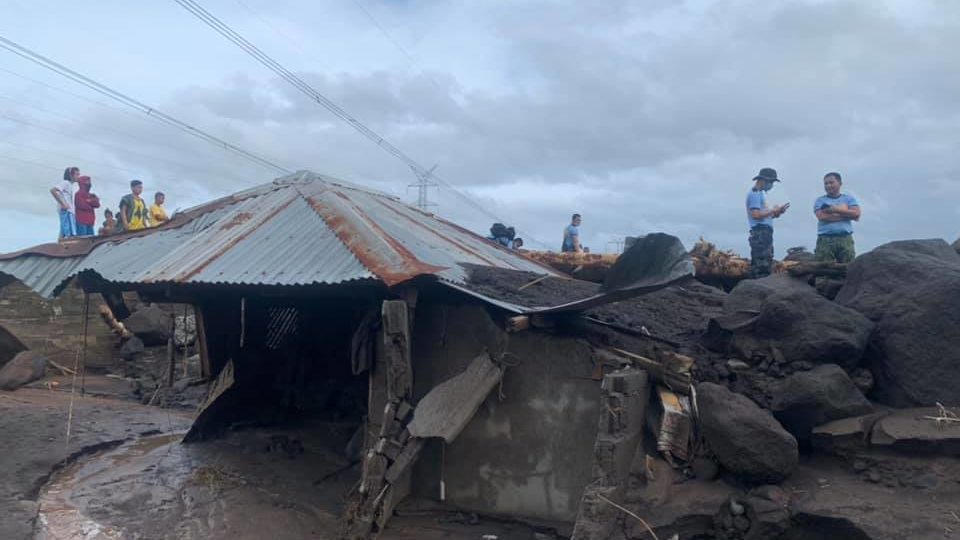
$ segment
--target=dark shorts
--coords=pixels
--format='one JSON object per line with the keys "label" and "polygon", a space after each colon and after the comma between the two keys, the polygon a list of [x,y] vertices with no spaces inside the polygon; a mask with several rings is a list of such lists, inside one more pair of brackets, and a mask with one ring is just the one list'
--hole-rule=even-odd
{"label": "dark shorts", "polygon": [[93,225],[86,225],[77,223],[76,226],[76,236],[93,236],[94,232]]}

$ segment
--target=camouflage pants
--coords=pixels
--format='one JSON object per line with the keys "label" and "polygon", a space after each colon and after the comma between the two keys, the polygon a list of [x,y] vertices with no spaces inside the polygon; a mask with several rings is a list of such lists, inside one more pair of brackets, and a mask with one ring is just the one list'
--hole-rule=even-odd
{"label": "camouflage pants", "polygon": [[852,235],[830,236],[826,235],[822,235],[817,238],[815,257],[817,261],[829,261],[841,263],[850,263],[855,257],[855,245]]}
{"label": "camouflage pants", "polygon": [[762,226],[756,226],[750,230],[749,243],[751,250],[751,256],[750,273],[749,277],[756,278],[767,276],[772,273],[773,257],[774,252],[773,241],[773,231],[772,227]]}

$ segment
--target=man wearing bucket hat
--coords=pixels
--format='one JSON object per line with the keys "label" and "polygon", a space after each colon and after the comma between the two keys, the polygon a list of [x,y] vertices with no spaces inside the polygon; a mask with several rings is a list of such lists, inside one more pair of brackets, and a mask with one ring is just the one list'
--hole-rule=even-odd
{"label": "man wearing bucket hat", "polygon": [[773,256],[773,219],[780,217],[790,207],[789,203],[767,207],[766,192],[773,188],[774,182],[779,182],[776,171],[771,168],[762,168],[753,179],[755,183],[752,189],[747,195],[746,204],[748,222],[750,229],[749,242],[751,249],[751,256],[750,277],[755,278],[767,276],[772,272]]}

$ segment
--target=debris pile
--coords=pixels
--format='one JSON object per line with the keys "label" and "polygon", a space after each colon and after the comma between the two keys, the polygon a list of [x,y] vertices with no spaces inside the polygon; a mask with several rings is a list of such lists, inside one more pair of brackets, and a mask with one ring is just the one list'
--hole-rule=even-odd
{"label": "debris pile", "polygon": [[[958,502],[954,487],[960,452],[960,336],[959,332],[960,256],[944,241],[893,242],[861,256],[850,267],[836,301],[827,300],[808,282],[785,273],[739,283],[725,298],[698,344],[680,344],[694,358],[692,386],[681,389],[661,375],[651,376],[644,439],[637,445],[629,475],[605,484],[597,478],[585,492],[574,538],[651,538],[630,516],[644,518],[659,537],[744,539],[759,538],[900,538],[956,530],[945,508]],[[934,508],[912,505],[880,516],[868,508],[887,503],[874,484],[910,491],[925,501],[938,500]],[[676,348],[659,341],[653,367],[619,354],[620,367],[628,365],[652,375],[668,368],[663,351]],[[663,445],[663,428],[668,417],[671,432],[690,430],[690,439],[675,436]],[[666,495],[653,471],[670,476],[675,487]],[[601,423],[595,472],[606,456],[599,449],[605,436]],[[842,501],[855,491],[862,505]],[[605,415],[623,414],[609,403]],[[601,495],[618,505],[603,505]],[[715,490],[728,494],[718,501]],[[921,405],[934,407],[889,409]],[[654,465],[662,459],[667,468]]]}

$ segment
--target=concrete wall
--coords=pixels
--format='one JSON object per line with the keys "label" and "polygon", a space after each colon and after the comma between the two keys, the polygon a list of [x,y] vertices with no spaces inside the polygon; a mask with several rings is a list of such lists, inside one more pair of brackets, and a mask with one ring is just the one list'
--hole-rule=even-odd
{"label": "concrete wall", "polygon": [[414,473],[414,493],[438,500],[441,468],[446,485],[446,501],[452,505],[480,513],[514,515],[573,522],[584,486],[590,481],[600,402],[600,382],[591,380],[592,365],[590,348],[582,341],[532,330],[508,335],[494,324],[484,307],[476,304],[449,305],[422,303],[416,308],[413,343],[415,393],[419,399],[433,386],[460,372],[466,364],[486,349],[498,360],[504,351],[511,353],[502,358],[518,365],[508,368],[503,379],[503,401],[495,388],[460,436],[441,452],[440,441],[430,441]]}
{"label": "concrete wall", "polygon": [[[52,359],[64,365],[73,365],[77,348],[82,344],[83,336],[82,316],[83,304],[83,292],[73,286],[67,287],[59,297],[48,301],[18,281],[0,288],[0,325],[15,337],[29,349],[40,351]],[[114,358],[114,345],[117,339],[101,319],[98,311],[102,301],[99,295],[91,294],[87,340],[87,367],[98,368],[110,366]],[[5,363],[8,358],[0,358],[0,363]]]}

